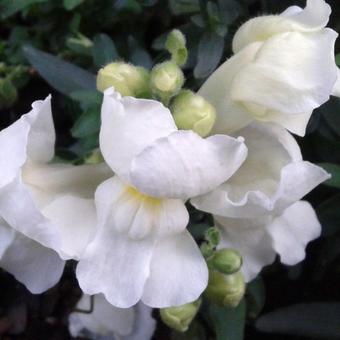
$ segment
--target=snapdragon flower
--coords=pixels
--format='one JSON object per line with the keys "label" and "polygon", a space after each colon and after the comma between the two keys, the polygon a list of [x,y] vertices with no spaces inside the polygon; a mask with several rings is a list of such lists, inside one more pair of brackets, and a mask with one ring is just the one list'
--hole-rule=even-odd
{"label": "snapdragon flower", "polygon": [[95,198],[98,217],[98,230],[92,243],[88,246],[77,267],[77,277],[81,288],[87,294],[103,293],[108,301],[115,306],[124,308],[132,306],[141,300],[147,305],[154,307],[164,307],[180,305],[196,300],[207,285],[208,273],[206,264],[194,240],[186,229],[189,217],[185,204],[186,199],[208,192],[227,180],[240,166],[246,157],[247,151],[242,140],[220,135],[214,136],[204,139],[192,131],[178,131],[170,112],[158,101],[123,97],[112,89],[105,91],[101,115],[100,148],[106,162],[114,172],[115,176],[102,183],[96,191]]}
{"label": "snapdragon flower", "polygon": [[[69,315],[69,328],[70,332],[73,337],[85,336],[87,338],[101,340],[107,339],[138,340],[150,340],[154,332],[156,323],[151,315],[152,309],[140,303],[133,307],[125,309],[118,308],[113,306],[107,302],[102,294],[93,296],[93,311],[90,313],[74,312]],[[84,294],[77,305],[77,309],[84,310],[88,310],[91,305],[90,296]]]}
{"label": "snapdragon flower", "polygon": [[340,72],[335,63],[334,54],[334,44],[338,33],[326,27],[331,11],[330,6],[323,0],[307,0],[307,6],[303,9],[297,6],[292,6],[279,15],[270,15],[253,18],[242,25],[236,33],[233,40],[233,49],[234,55],[217,69],[203,85],[198,93],[212,103],[217,110],[217,117],[213,133],[237,131],[253,121],[274,122],[286,128],[297,135],[304,136],[307,124],[314,109],[326,102],[332,94],[340,97]]}
{"label": "snapdragon flower", "polygon": [[77,258],[85,247],[95,229],[95,210],[92,196],[95,188],[99,182],[106,178],[107,169],[102,166],[78,166],[58,164],[49,164],[54,155],[55,134],[49,96],[43,101],[37,101],[32,104],[32,110],[23,116],[7,128],[0,132],[0,165],[2,173],[0,180],[0,206],[1,230],[8,236],[3,238],[3,255],[1,259],[1,265],[27,286],[33,293],[41,293],[58,282],[63,270],[64,262],[58,255],[64,259]]}

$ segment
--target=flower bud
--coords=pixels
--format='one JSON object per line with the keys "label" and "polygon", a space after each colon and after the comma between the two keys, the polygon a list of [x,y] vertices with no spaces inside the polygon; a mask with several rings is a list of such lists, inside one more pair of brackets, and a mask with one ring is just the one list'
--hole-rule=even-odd
{"label": "flower bud", "polygon": [[176,29],[174,29],[168,34],[165,46],[171,55],[171,59],[178,65],[181,66],[185,64],[187,60],[188,54],[188,52],[186,46],[186,41],[185,37],[182,33],[182,32]]}
{"label": "flower bud", "polygon": [[202,97],[188,90],[184,90],[175,98],[172,104],[171,108],[176,125],[179,129],[190,130],[190,129],[194,131],[198,134],[203,137],[207,136],[210,132],[215,122],[216,116],[216,111],[214,107],[207,101]]}
{"label": "flower bud", "polygon": [[182,332],[187,331],[190,325],[197,313],[199,309],[201,304],[201,300],[199,299],[194,302],[179,306],[166,308],[160,310],[160,315],[163,322],[169,327],[177,331]]}
{"label": "flower bud", "polygon": [[0,109],[5,108],[7,108],[13,105],[16,100],[18,95],[16,87],[15,87],[10,79],[6,78],[2,78],[1,80],[0,78]]}
{"label": "flower bud", "polygon": [[112,86],[123,96],[144,97],[149,95],[149,74],[147,70],[142,67],[138,67],[127,63],[119,62],[115,62],[109,64],[103,68],[100,69],[97,76],[97,87],[99,91],[104,92],[108,88]]}
{"label": "flower bud", "polygon": [[230,275],[226,275],[214,270],[209,270],[209,279],[208,286],[204,293],[208,300],[218,305],[228,307],[235,307],[239,304],[243,297],[245,292],[245,284],[243,274],[239,271],[235,273]]}
{"label": "flower bud", "polygon": [[235,250],[231,249],[222,249],[217,251],[210,257],[208,261],[209,267],[218,271],[221,273],[226,274],[231,274],[235,273],[240,270],[240,269],[242,265],[242,258],[239,253]]}
{"label": "flower bud", "polygon": [[174,95],[178,93],[182,87],[184,83],[184,76],[182,71],[173,61],[167,61],[162,63],[155,66],[154,67],[151,72],[151,89],[154,95],[158,97],[162,100],[166,102]]}

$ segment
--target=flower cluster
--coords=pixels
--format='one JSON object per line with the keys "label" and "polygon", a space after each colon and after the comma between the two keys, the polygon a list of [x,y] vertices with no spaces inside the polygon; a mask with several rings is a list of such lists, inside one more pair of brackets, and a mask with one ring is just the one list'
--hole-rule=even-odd
{"label": "flower cluster", "polygon": [[[0,133],[0,164],[2,171],[0,179],[0,265],[23,283],[32,293],[41,293],[59,282],[66,259],[78,260],[76,275],[84,294],[95,295],[96,310],[91,317],[71,314],[71,332],[77,335],[83,327],[98,333],[99,322],[109,333],[132,337],[135,314],[147,314],[149,325],[147,338],[153,325],[147,306],[159,308],[176,307],[192,303],[188,308],[196,313],[200,303],[198,299],[204,291],[216,301],[215,282],[240,282],[240,290],[226,292],[232,296],[232,305],[237,304],[244,292],[244,283],[254,279],[264,266],[273,262],[278,253],[284,264],[293,265],[304,259],[306,244],[320,235],[320,224],[311,205],[300,199],[330,176],[322,168],[303,160],[298,144],[290,132],[303,136],[312,111],[327,101],[331,95],[340,95],[340,76],[334,60],[334,44],[337,34],[326,26],[331,10],[323,0],[308,0],[305,9],[294,6],[280,14],[254,18],[241,26],[233,40],[233,55],[212,74],[196,94],[188,90],[181,90],[185,78],[180,68],[187,56],[184,37],[176,30],[168,40],[172,60],[155,66],[151,73],[139,67],[122,63],[111,64],[100,70],[97,80],[98,89],[104,92],[101,114],[100,149],[104,162],[92,165],[72,165],[53,162],[55,138],[50,98],[32,103],[32,110]],[[207,252],[200,248],[187,229],[189,215],[186,204],[189,200],[196,209],[212,214],[221,239]],[[225,248],[236,249],[242,257],[244,263],[232,252],[224,252]],[[230,256],[238,261],[235,269],[229,264]],[[173,321],[173,309],[162,313]],[[101,314],[111,315],[108,320],[102,319]],[[188,311],[181,306],[181,314]]]}

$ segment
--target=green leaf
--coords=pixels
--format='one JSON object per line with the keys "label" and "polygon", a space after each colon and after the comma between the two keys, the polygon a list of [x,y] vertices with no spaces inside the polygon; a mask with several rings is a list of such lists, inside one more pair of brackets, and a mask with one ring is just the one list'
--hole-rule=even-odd
{"label": "green leaf", "polygon": [[97,106],[90,108],[81,115],[76,122],[71,130],[72,136],[76,138],[83,138],[94,134],[98,132],[99,132],[100,126],[100,112]]}
{"label": "green leaf", "polygon": [[340,194],[338,194],[319,205],[316,210],[317,214],[322,226],[322,236],[329,236],[333,235],[340,230]]}
{"label": "green leaf", "polygon": [[324,182],[323,183],[323,184],[340,189],[340,165],[329,163],[321,163],[317,165],[321,166],[321,167],[325,170],[330,173],[332,177],[328,180]]}
{"label": "green leaf", "polygon": [[151,57],[144,47],[142,47],[136,39],[131,36],[129,36],[128,40],[128,44],[130,52],[130,59],[129,61],[133,64],[137,66],[142,66],[148,69],[152,67],[153,63]]}
{"label": "green leaf", "polygon": [[68,96],[73,92],[84,89],[89,90],[96,90],[96,84],[94,75],[68,62],[62,60],[57,57],[41,51],[31,46],[25,46],[23,50],[26,57],[31,64],[46,81],[53,87],[60,92]]}
{"label": "green leaf", "polygon": [[204,78],[210,75],[214,71],[218,64],[221,59],[223,53],[224,47],[224,39],[220,36],[214,33],[206,32],[202,37],[200,41],[198,49],[197,62],[196,66],[194,70],[194,76],[199,79]]}
{"label": "green leaf", "polygon": [[334,132],[339,136],[340,136],[340,113],[339,115],[340,109],[340,99],[335,97],[331,97],[329,101],[328,101],[319,108],[319,111],[327,123],[330,129]]}
{"label": "green leaf", "polygon": [[90,109],[88,108],[92,107],[96,105],[99,109],[103,99],[103,95],[102,93],[98,91],[80,90],[78,91],[72,92],[70,96],[71,98],[79,103],[83,111]]}
{"label": "green leaf", "polygon": [[247,313],[250,318],[255,319],[263,309],[265,302],[265,289],[263,281],[261,277],[259,277],[247,284],[246,296],[247,306]]}
{"label": "green leaf", "polygon": [[3,19],[15,14],[31,5],[39,3],[47,2],[49,0],[2,0],[0,3],[0,8],[1,18],[4,18]]}
{"label": "green leaf", "polygon": [[94,64],[98,67],[102,67],[111,62],[119,58],[115,45],[111,38],[106,34],[97,34],[94,38],[94,45],[92,50],[92,54],[94,62]]}
{"label": "green leaf", "polygon": [[210,317],[215,329],[216,335],[216,340],[243,340],[244,336],[244,332],[246,311],[246,304],[243,299],[237,308],[225,308],[214,305],[209,305],[209,313]]}
{"label": "green leaf", "polygon": [[199,0],[170,0],[170,8],[173,14],[176,15],[181,15],[194,13],[199,11],[200,9]]}
{"label": "green leaf", "polygon": [[339,339],[340,329],[340,303],[308,303],[302,304],[294,305],[279,309],[260,317],[256,323],[256,328],[261,331],[269,333],[292,335],[299,335],[308,338]]}
{"label": "green leaf", "polygon": [[83,0],[63,0],[63,4],[64,8],[70,11],[71,10],[72,10],[85,1]]}
{"label": "green leaf", "polygon": [[337,65],[340,66],[340,53],[335,56],[335,60]]}

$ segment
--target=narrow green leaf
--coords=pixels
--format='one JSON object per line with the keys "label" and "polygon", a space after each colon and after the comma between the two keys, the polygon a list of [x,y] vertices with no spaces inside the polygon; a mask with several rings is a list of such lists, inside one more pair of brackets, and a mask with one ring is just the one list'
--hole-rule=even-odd
{"label": "narrow green leaf", "polygon": [[78,119],[71,130],[72,136],[78,138],[83,138],[94,134],[98,132],[99,132],[100,126],[100,114],[98,108],[99,107],[92,107],[83,113]]}
{"label": "narrow green leaf", "polygon": [[196,66],[194,70],[194,76],[199,79],[204,78],[210,75],[214,71],[218,64],[221,59],[223,53],[224,47],[224,39],[220,36],[214,33],[206,32],[202,37],[200,41],[198,49],[197,62]]}
{"label": "narrow green leaf", "polygon": [[92,54],[94,63],[97,67],[102,67],[110,62],[114,61],[114,60],[118,59],[119,56],[114,43],[110,37],[106,34],[99,34],[94,37],[94,45],[92,50]]}
{"label": "narrow green leaf", "polygon": [[263,281],[261,277],[259,277],[247,284],[246,296],[247,306],[247,313],[250,318],[255,319],[259,314],[263,308],[265,303],[265,289]]}
{"label": "narrow green leaf", "polygon": [[170,8],[173,14],[176,15],[181,15],[193,13],[200,11],[199,0],[170,0]]}
{"label": "narrow green leaf", "polygon": [[63,0],[63,4],[64,8],[68,10],[72,10],[85,1],[83,0]]}
{"label": "narrow green leaf", "polygon": [[246,311],[246,304],[244,300],[235,308],[225,308],[214,305],[209,305],[209,313],[210,317],[215,329],[216,335],[216,340],[243,340],[244,336],[244,332]]}
{"label": "narrow green leaf", "polygon": [[150,69],[151,68],[153,64],[152,59],[150,55],[144,47],[140,45],[140,44],[134,37],[130,36],[129,36],[128,40],[128,44],[130,52],[130,59],[129,61],[133,64],[138,66],[142,66],[148,69]]}
{"label": "narrow green leaf", "polygon": [[84,89],[89,90],[96,90],[95,78],[93,74],[59,58],[39,50],[31,46],[25,46],[23,49],[25,55],[29,62],[48,83],[57,90],[68,96],[73,92]]}
{"label": "narrow green leaf", "polygon": [[329,173],[330,173],[332,177],[328,180],[322,183],[329,186],[335,187],[340,189],[340,165],[329,163],[319,163],[321,164],[317,164],[320,166]]}
{"label": "narrow green leaf", "polygon": [[78,91],[72,92],[70,95],[71,98],[79,103],[81,107],[84,111],[88,110],[91,107],[97,106],[100,110],[100,106],[102,102],[103,97],[102,93],[98,91],[80,90]]}
{"label": "narrow green leaf", "polygon": [[308,338],[339,339],[340,329],[340,303],[308,303],[302,304],[294,305],[279,309],[260,317],[256,323],[256,328],[261,331],[271,333],[293,335],[299,335]]}
{"label": "narrow green leaf", "polygon": [[1,1],[0,2],[0,15],[3,19],[15,14],[31,5],[39,3],[47,2],[49,0],[3,0]]}

